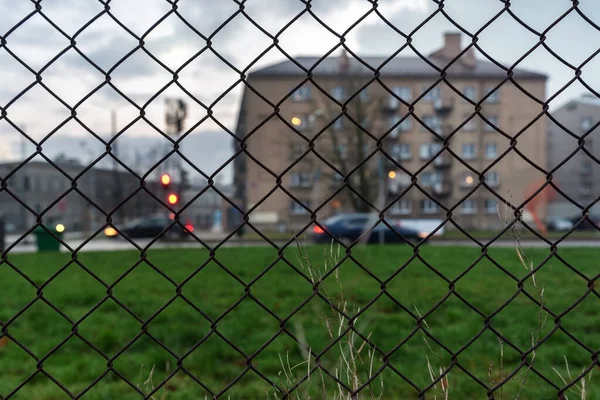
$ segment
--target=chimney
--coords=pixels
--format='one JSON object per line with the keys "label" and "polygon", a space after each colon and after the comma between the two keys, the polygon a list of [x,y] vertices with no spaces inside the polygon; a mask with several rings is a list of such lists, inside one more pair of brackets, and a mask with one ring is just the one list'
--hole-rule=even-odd
{"label": "chimney", "polygon": [[[461,45],[461,38],[462,36],[460,32],[449,32],[444,34],[444,46],[430,55],[434,57],[449,61],[455,58],[463,49]],[[467,52],[462,55],[458,62],[467,68],[474,68],[476,64],[474,49],[470,48]]]}
{"label": "chimney", "polygon": [[343,48],[341,54],[339,58],[339,67],[341,72],[344,73],[348,71],[349,65],[349,60],[348,55],[346,49]]}
{"label": "chimney", "polygon": [[444,33],[444,46],[442,49],[444,59],[445,58],[452,58],[459,54],[462,49],[461,46],[461,33]]}

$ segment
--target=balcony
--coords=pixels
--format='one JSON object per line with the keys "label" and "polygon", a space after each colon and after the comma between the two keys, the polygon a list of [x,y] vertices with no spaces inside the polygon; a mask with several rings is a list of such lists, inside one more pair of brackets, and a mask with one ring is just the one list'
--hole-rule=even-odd
{"label": "balcony", "polygon": [[435,131],[439,137],[434,137],[434,140],[445,140],[448,135],[455,129],[454,125],[448,124],[443,124],[436,128]]}
{"label": "balcony", "polygon": [[453,157],[449,154],[441,154],[433,160],[433,163],[432,163],[435,168],[442,169],[450,168],[452,164],[452,161]]}
{"label": "balcony", "polygon": [[432,190],[434,195],[442,197],[443,196],[448,196],[450,195],[452,191],[452,187],[449,181],[442,181],[444,182],[439,182],[435,184],[432,186]]}
{"label": "balcony", "polygon": [[441,117],[445,117],[452,112],[454,105],[454,99],[451,97],[440,97],[442,98],[435,99],[433,103],[434,109],[437,115]]}

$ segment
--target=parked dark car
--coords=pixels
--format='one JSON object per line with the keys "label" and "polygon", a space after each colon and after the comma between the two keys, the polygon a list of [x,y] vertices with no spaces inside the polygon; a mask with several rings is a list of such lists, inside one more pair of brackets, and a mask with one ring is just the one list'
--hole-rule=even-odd
{"label": "parked dark car", "polygon": [[550,231],[559,232],[564,232],[569,231],[574,228],[572,227],[574,226],[573,221],[567,218],[557,217],[552,217],[551,219],[550,217],[548,224],[548,228]]}
{"label": "parked dark car", "polygon": [[151,217],[141,218],[133,221],[121,227],[117,225],[118,231],[112,227],[108,227],[104,230],[104,234],[108,237],[115,238],[121,236],[121,234],[130,238],[148,238],[153,239],[162,234],[161,238],[175,240],[184,238],[191,232],[193,232],[193,226],[188,224],[185,228],[178,224],[176,224],[163,233],[163,232],[173,221],[166,217]]}
{"label": "parked dark car", "polygon": [[[349,244],[359,239],[364,232],[374,224],[372,217],[368,214],[340,214],[326,220],[321,223],[322,227],[315,225],[311,234],[312,240],[317,243],[330,243],[332,240],[332,236],[338,239],[345,244]],[[365,235],[370,235],[367,243],[380,243],[380,234],[383,234],[383,243],[407,243],[405,242],[417,243],[429,234],[425,232],[420,232],[411,228],[403,227],[401,221],[397,220],[385,220],[392,226],[393,230],[383,223],[379,223],[370,233],[365,233]]]}
{"label": "parked dark car", "polygon": [[[596,215],[590,215],[582,221],[581,221],[584,217],[580,215],[570,218],[570,221],[575,225],[580,224],[574,229],[581,230],[594,231],[598,229],[593,225],[594,224],[600,228],[600,217]],[[589,222],[592,221],[593,224]]]}

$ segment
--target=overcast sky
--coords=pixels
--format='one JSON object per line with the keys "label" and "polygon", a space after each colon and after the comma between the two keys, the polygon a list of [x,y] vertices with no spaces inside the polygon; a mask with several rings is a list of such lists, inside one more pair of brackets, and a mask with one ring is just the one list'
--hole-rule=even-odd
{"label": "overcast sky", "polygon": [[[304,13],[278,36],[280,46],[290,55],[323,55],[340,43],[339,38],[324,27],[323,22],[340,35],[367,13],[366,18],[345,35],[348,46],[359,54],[390,55],[405,43],[405,39],[391,28],[390,23],[407,35],[433,13],[433,18],[413,35],[413,44],[425,55],[441,46],[443,32],[459,30],[448,18],[438,11],[438,4],[432,0],[379,0],[377,9],[383,18],[373,12],[373,0],[312,0],[312,10],[320,21],[306,12],[306,0],[247,0],[244,7],[247,17],[240,13],[240,6],[232,0],[179,0],[178,11],[192,27],[210,39],[213,52],[208,49],[178,72],[178,81],[192,95],[206,106],[212,106],[213,116],[227,129],[234,130],[241,91],[240,74],[218,58],[214,51],[239,70],[259,67],[283,60],[285,56],[276,49],[269,50],[255,63],[256,58],[272,46],[273,40],[250,22],[249,17],[273,36],[299,15]],[[36,81],[35,73],[41,70],[42,83],[72,107],[99,87],[97,91],[77,107],[77,115],[90,130],[105,138],[110,134],[110,109],[116,109],[118,129],[129,126],[141,113],[114,89],[104,84],[105,76],[72,48],[55,58],[69,46],[69,40],[38,13],[20,24],[36,8],[30,0],[0,0],[0,35],[6,38],[6,48],[0,47],[0,106],[7,107],[7,117],[38,141],[46,136],[70,116],[70,111]],[[140,107],[145,105],[146,117],[159,128],[164,128],[164,96],[184,97],[190,105],[188,127],[199,123],[207,114],[205,109],[174,84],[153,101],[148,101],[172,79],[172,74],[140,49],[115,68],[116,64],[140,43],[108,14],[100,15],[105,7],[99,0],[41,0],[42,13],[69,36],[76,35],[76,47],[105,72],[111,70],[111,82]],[[176,71],[208,43],[172,13],[149,33],[145,33],[172,9],[166,0],[111,0],[109,12],[135,35],[144,36],[144,47],[167,67]],[[506,11],[478,35],[479,45],[487,54],[507,66],[512,65],[540,41],[539,35],[573,6],[569,0],[512,0],[510,11],[532,30],[527,29]],[[600,31],[574,11],[544,34],[546,46],[570,64],[563,63],[541,46],[518,65],[549,74],[548,97],[552,96],[575,76],[575,68],[599,49]],[[192,137],[183,141],[182,151],[209,175],[231,156],[231,137],[220,125],[209,119],[196,126]],[[52,157],[62,151],[84,158],[103,151],[101,144],[79,123],[72,120],[56,131],[43,146],[44,153]],[[473,35],[505,7],[501,0],[445,0],[443,9],[454,22]],[[136,151],[144,158],[154,145],[166,142],[150,124],[140,120],[126,129],[120,151],[132,163]],[[21,145],[18,133],[6,120],[0,118],[0,159],[19,159]],[[583,67],[581,76],[593,89],[600,86],[600,62],[594,58]],[[596,0],[580,0],[579,11],[600,26],[600,10]],[[578,81],[550,103],[553,108],[586,91]],[[415,55],[409,49],[400,56]],[[223,177],[228,179],[232,171],[226,170]],[[33,153],[33,145],[26,150]]]}

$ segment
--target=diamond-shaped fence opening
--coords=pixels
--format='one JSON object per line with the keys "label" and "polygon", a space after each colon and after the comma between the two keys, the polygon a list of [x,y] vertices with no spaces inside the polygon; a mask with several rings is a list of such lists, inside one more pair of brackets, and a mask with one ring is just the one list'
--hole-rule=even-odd
{"label": "diamond-shaped fence opening", "polygon": [[347,1],[112,1],[90,0],[83,9],[79,2],[39,0],[10,5],[0,2],[0,148],[0,332],[1,398],[353,398],[527,398],[592,396],[598,344],[592,333],[600,294],[596,289],[595,245],[600,227],[598,206],[600,82],[594,73],[598,51],[593,45],[600,29],[596,10],[580,2],[526,3],[428,0],[410,5],[399,2]]}

